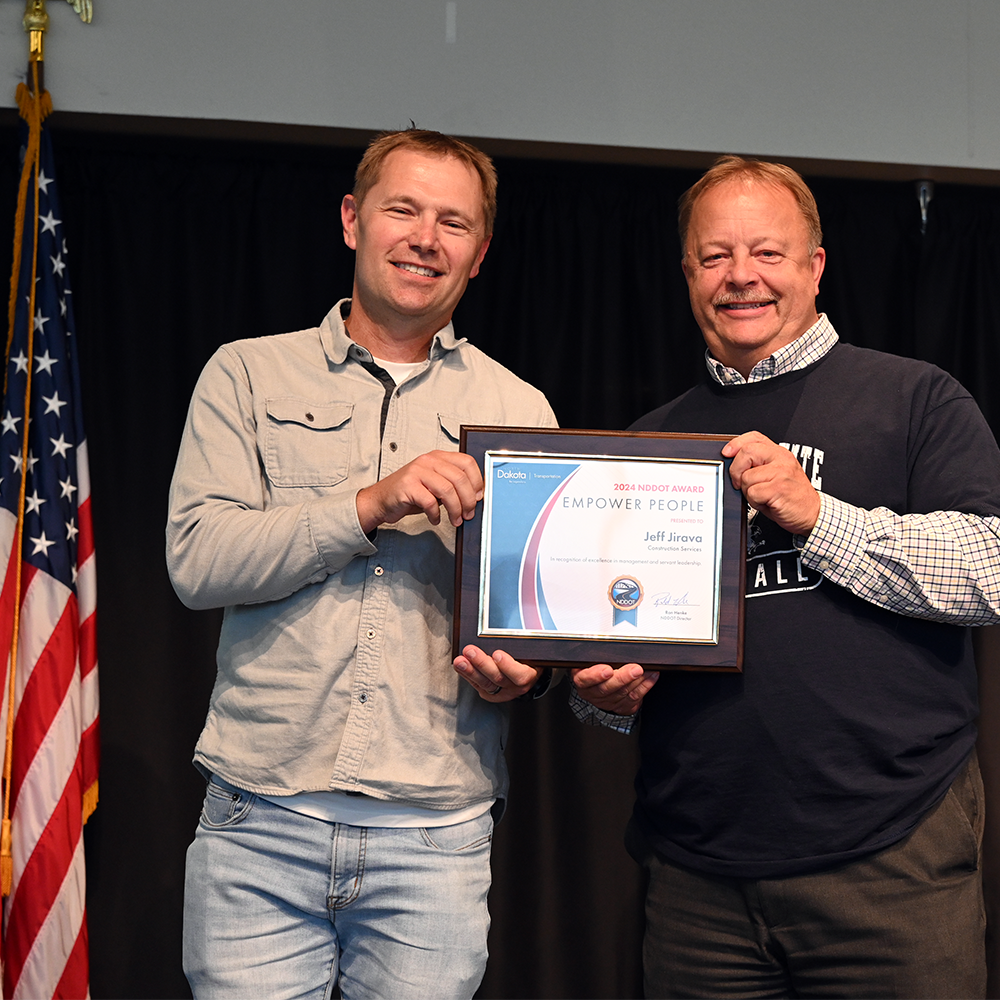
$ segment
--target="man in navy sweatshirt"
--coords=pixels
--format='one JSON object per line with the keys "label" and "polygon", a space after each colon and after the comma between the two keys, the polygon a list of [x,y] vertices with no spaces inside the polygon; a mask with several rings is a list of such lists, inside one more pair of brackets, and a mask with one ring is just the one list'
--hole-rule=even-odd
{"label": "man in navy sweatshirt", "polygon": [[682,198],[680,216],[683,264],[693,310],[707,345],[704,383],[634,423],[632,430],[733,433],[722,451],[751,510],[747,557],[744,672],[726,675],[599,665],[575,672],[574,709],[582,720],[629,731],[642,705],[636,808],[626,836],[630,853],[649,870],[644,965],[648,997],[975,997],[985,992],[984,913],[979,865],[983,820],[982,784],[975,756],[977,685],[968,627],[1000,619],[1000,451],[974,400],[953,378],[931,365],[843,344],[815,301],[826,260],[816,203],[801,176],[781,165],[725,156]]}

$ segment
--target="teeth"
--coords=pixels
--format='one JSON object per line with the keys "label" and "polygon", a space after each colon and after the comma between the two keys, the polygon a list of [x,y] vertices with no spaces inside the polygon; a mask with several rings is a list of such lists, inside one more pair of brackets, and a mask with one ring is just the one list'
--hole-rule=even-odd
{"label": "teeth", "polygon": [[394,263],[396,267],[419,275],[431,277],[437,276],[439,272],[429,268],[409,263],[402,262],[400,263]]}

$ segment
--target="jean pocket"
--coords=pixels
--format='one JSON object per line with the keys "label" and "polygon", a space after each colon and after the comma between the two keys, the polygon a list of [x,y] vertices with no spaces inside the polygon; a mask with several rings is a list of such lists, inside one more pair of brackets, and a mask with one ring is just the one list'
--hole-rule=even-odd
{"label": "jean pocket", "polygon": [[429,846],[435,849],[454,853],[461,852],[469,852],[490,844],[494,825],[491,813],[487,811],[481,815],[470,820],[448,826],[421,828],[421,836]]}
{"label": "jean pocket", "polygon": [[212,777],[207,785],[201,820],[206,826],[215,828],[231,826],[241,822],[250,812],[257,797],[253,793],[230,786],[220,784],[216,778]]}

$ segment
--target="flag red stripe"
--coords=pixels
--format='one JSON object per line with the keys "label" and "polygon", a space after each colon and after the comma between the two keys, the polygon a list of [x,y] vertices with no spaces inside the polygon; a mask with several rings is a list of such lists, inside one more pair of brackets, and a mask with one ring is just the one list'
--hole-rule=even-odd
{"label": "flag red stripe", "polygon": [[[39,571],[35,566],[26,562],[22,564],[21,581],[21,598],[22,604],[32,582]],[[11,583],[13,587],[13,577]]]}
{"label": "flag red stripe", "polygon": [[96,617],[92,614],[79,625],[79,658],[81,677],[85,677],[97,666],[96,625]]}
{"label": "flag red stripe", "polygon": [[89,497],[78,507],[78,526],[79,532],[77,538],[77,565],[82,565],[94,552],[94,542],[91,515],[91,503]]}
{"label": "flag red stripe", "polygon": [[76,673],[76,648],[77,632],[75,595],[71,594],[55,627],[25,686],[14,723],[14,741],[15,751],[11,779],[11,813],[16,807],[16,803],[23,781],[63,702]]}
{"label": "flag red stripe", "polygon": [[81,784],[84,792],[92,786],[98,777],[100,754],[99,729],[99,720],[95,720],[84,732],[81,737],[80,751],[81,763]]}
{"label": "flag red stripe", "polygon": [[78,755],[77,764],[64,788],[63,793],[23,871],[20,880],[8,905],[6,924],[4,967],[4,985],[6,997],[13,994],[31,948],[56,899],[72,860],[82,831],[80,768]]}
{"label": "flag red stripe", "polygon": [[[10,644],[13,631],[14,604],[14,593],[17,583],[16,573],[17,561],[13,558],[9,560],[0,599],[0,637],[5,645],[0,650],[0,657],[9,658]],[[25,591],[37,572],[36,568],[29,564],[23,564],[21,578],[21,600],[23,601]]]}
{"label": "flag red stripe", "polygon": [[[9,663],[10,646],[13,629],[13,617],[15,604],[13,594],[15,586],[16,560],[9,558],[0,599],[0,657],[2,684],[0,694],[6,706],[9,682],[7,670]],[[6,733],[0,734],[0,738],[5,739]]]}
{"label": "flag red stripe", "polygon": [[88,933],[87,926],[86,911],[84,911],[83,921],[72,950],[67,959],[66,966],[55,991],[53,1000],[78,1000],[88,995],[89,985]]}
{"label": "flag red stripe", "polygon": [[13,592],[15,585],[17,563],[15,559],[8,559],[2,592],[0,596],[0,628],[2,628],[2,635],[9,637],[12,629],[13,613]]}

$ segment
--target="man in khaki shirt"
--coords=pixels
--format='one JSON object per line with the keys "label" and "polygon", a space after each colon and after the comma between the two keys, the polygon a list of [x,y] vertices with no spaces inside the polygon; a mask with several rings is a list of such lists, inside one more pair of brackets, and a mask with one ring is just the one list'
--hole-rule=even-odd
{"label": "man in khaki shirt", "polygon": [[225,607],[217,681],[194,761],[209,780],[204,810],[187,861],[183,964],[196,997],[323,996],[337,983],[343,996],[473,996],[485,969],[492,807],[506,796],[506,702],[532,691],[540,673],[505,656],[468,647],[452,667],[450,650],[455,526],[474,516],[484,483],[474,460],[457,451],[460,424],[555,425],[544,396],[453,333],[450,316],[488,249],[495,210],[495,172],[481,151],[438,133],[410,130],[379,137],[368,149],[342,207],[343,238],[356,253],[354,289],[315,329],[225,344],[209,362],[194,393],[171,490],[167,553],[172,582],[188,607]]}

